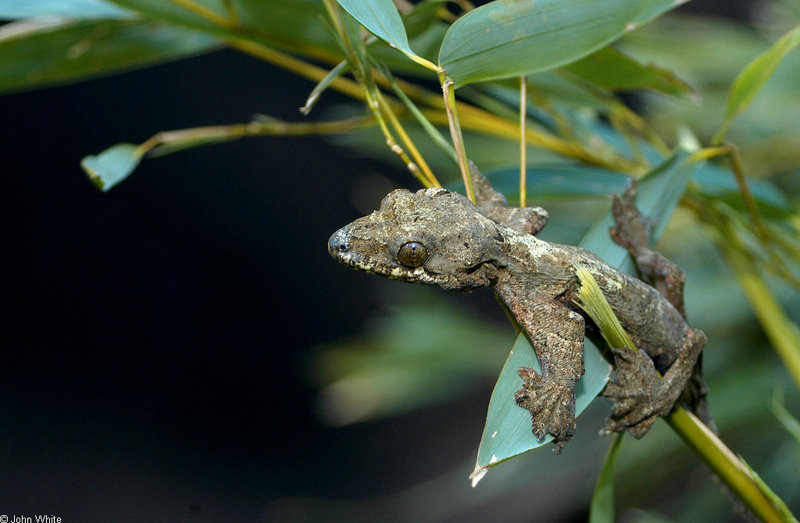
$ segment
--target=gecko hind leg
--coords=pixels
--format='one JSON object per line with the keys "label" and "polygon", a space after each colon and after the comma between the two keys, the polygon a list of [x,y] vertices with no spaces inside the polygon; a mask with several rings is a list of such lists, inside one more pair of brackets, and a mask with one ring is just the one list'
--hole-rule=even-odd
{"label": "gecko hind leg", "polygon": [[619,432],[626,430],[636,438],[640,438],[648,432],[658,417],[667,415],[678,401],[684,392],[685,385],[695,371],[696,365],[706,341],[704,333],[697,329],[689,329],[684,339],[680,358],[676,360],[663,376],[659,375],[651,358],[646,352],[625,347],[613,350],[617,370],[615,378],[605,387],[604,396],[614,403],[605,428],[600,432],[606,434],[615,431]]}
{"label": "gecko hind leg", "polygon": [[[616,224],[609,229],[609,233],[614,242],[626,249],[633,259],[642,278],[662,294],[685,319],[684,292],[685,276],[678,266],[659,253],[650,248],[650,238],[655,221],[642,214],[635,204],[637,185],[635,180],[631,180],[622,197],[613,195],[612,211]],[[693,329],[687,335],[681,354],[661,381],[665,380],[674,367],[680,367],[673,375],[680,374],[687,384],[682,393],[676,396],[674,392],[668,395],[675,402],[679,400],[689,405],[696,414],[709,426],[714,428],[713,420],[708,412],[706,400],[708,390],[702,378],[702,357],[699,352],[705,344],[705,336],[701,331]],[[625,409],[615,405],[612,409],[612,419],[608,424],[618,426],[613,420],[615,409]],[[676,387],[680,386],[680,381],[672,380]],[[627,366],[623,358],[621,370]],[[651,421],[642,434],[648,431]],[[690,366],[685,361],[693,362]]]}
{"label": "gecko hind leg", "polygon": [[631,180],[622,197],[613,194],[612,211],[616,224],[609,229],[609,233],[613,241],[627,250],[635,262],[638,271],[645,281],[655,288],[685,317],[683,294],[685,276],[679,267],[658,252],[650,249],[650,239],[653,228],[656,222],[641,213],[635,204],[635,196],[637,189],[637,184],[635,180]]}

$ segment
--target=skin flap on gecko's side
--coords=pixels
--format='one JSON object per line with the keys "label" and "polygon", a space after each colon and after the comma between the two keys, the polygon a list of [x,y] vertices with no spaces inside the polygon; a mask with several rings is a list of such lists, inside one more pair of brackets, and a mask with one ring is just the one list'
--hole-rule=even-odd
{"label": "skin flap on gecko's side", "polygon": [[[541,373],[527,367],[520,368],[521,386],[512,400],[531,413],[533,434],[540,439],[552,434],[557,452],[575,432],[575,384],[583,373],[583,342],[586,324],[592,323],[575,303],[580,288],[575,268],[582,265],[592,273],[624,328],[640,350],[614,349],[616,376],[603,393],[612,403],[612,411],[604,431],[628,431],[638,438],[645,434],[658,417],[670,413],[689,383],[694,383],[691,405],[702,403],[706,390],[694,369],[706,339],[701,331],[689,328],[682,314],[681,295],[670,300],[648,284],[619,271],[584,249],[542,241],[533,235],[545,225],[548,215],[542,208],[507,208],[505,200],[474,167],[472,171],[478,206],[460,194],[441,189],[426,189],[413,193],[399,188],[384,197],[378,210],[343,227],[329,238],[329,252],[338,262],[361,271],[402,281],[439,286],[446,290],[468,292],[483,287],[492,287],[526,332],[541,364]],[[649,262],[661,272],[669,262],[657,257],[660,266],[652,261],[652,253],[631,230],[643,237],[644,218],[634,209],[632,189],[625,199],[614,202],[620,217],[640,222],[617,225],[615,241],[624,245],[641,265]],[[681,280],[682,275],[669,274],[670,281]]]}

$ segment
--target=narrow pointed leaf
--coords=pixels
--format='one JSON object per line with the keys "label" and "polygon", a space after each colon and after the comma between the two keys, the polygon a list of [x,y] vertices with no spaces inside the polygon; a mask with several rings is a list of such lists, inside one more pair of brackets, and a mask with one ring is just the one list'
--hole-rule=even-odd
{"label": "narrow pointed leaf", "polygon": [[71,0],[67,1],[61,0],[4,0],[0,4],[0,20],[12,20],[42,16],[59,16],[84,19],[99,18],[123,18],[130,17],[133,13],[104,0]]}
{"label": "narrow pointed leaf", "polygon": [[[723,201],[734,208],[742,206],[741,194],[738,186],[730,171],[709,162],[697,168],[695,175],[695,180],[699,185],[702,192],[706,195]],[[768,216],[779,216],[783,219],[787,219],[793,212],[793,208],[785,196],[774,184],[770,179],[748,179],[748,186],[755,200],[759,205],[761,212]]]}
{"label": "narrow pointed leaf", "polygon": [[342,61],[330,70],[326,76],[319,82],[317,84],[306,99],[306,103],[300,108],[301,113],[308,115],[322,95],[336,79],[341,77],[345,72],[349,71],[349,63],[346,61]]}
{"label": "narrow pointed leaf", "polygon": [[114,0],[114,3],[141,14],[151,19],[175,24],[196,29],[217,35],[228,33],[227,28],[220,24],[219,21],[228,18],[223,0],[191,0],[196,8],[190,9],[178,2],[159,0]]}
{"label": "narrow pointed leaf", "polygon": [[580,289],[578,293],[578,300],[580,307],[598,328],[607,347],[625,347],[638,350],[615,314],[594,277],[586,267],[580,266],[577,269],[577,276],[580,283]]}
{"label": "narrow pointed leaf", "polygon": [[[490,401],[486,422],[479,449],[476,467],[471,476],[475,485],[489,467],[550,442],[549,436],[542,442],[537,441],[530,430],[530,413],[514,404],[513,395],[522,383],[516,371],[521,366],[539,367],[535,352],[526,335],[522,332],[518,337],[497,382]],[[654,238],[659,237],[692,175],[694,168],[685,162],[689,154],[680,150],[641,179],[637,196],[637,205],[642,212],[659,222],[653,233]],[[603,389],[610,373],[610,367],[601,355],[601,351],[589,339],[585,339],[584,346],[585,373],[576,386],[576,415],[580,414]],[[608,234],[608,228],[614,223],[610,212],[596,222],[586,235],[580,245],[598,255],[611,265],[631,269],[626,251],[612,242]]]}
{"label": "narrow pointed leaf", "polygon": [[[621,173],[598,167],[571,165],[555,165],[549,166],[531,165],[526,168],[528,193],[535,196],[538,201],[551,198],[572,198],[584,196],[598,196],[621,192],[627,183],[628,177]],[[511,198],[518,192],[519,182],[519,165],[508,166],[486,172],[494,187]]]}
{"label": "narrow pointed leaf", "polygon": [[[475,485],[486,469],[511,458],[552,441],[550,434],[541,442],[536,439],[531,430],[531,417],[528,411],[517,406],[514,401],[514,394],[522,384],[517,372],[520,367],[528,366],[541,371],[533,349],[523,333],[517,339],[505,363],[490,400],[489,409],[475,469],[471,477]],[[585,372],[576,385],[576,415],[582,412],[605,386],[610,377],[611,367],[603,358],[600,350],[587,338],[584,349],[584,360]]]}
{"label": "narrow pointed leaf", "polygon": [[97,155],[86,156],[81,162],[81,166],[95,185],[105,192],[122,181],[134,170],[141,160],[142,154],[138,145],[123,143],[113,146]]}
{"label": "narrow pointed leaf", "polygon": [[780,394],[774,394],[771,409],[773,414],[789,433],[796,439],[798,444],[800,444],[800,421],[791,414],[786,408],[783,401],[783,394],[781,390]]}
{"label": "narrow pointed leaf", "polygon": [[209,50],[216,45],[212,38],[180,28],[136,19],[75,20],[38,18],[9,23],[0,29],[0,93],[37,88],[82,80],[184,57]]}
{"label": "narrow pointed leaf", "polygon": [[321,19],[325,13],[321,0],[238,0],[230,3],[232,13],[226,9],[225,0],[192,0],[198,9],[191,10],[174,1],[156,0],[113,0],[118,4],[134,11],[152,20],[157,20],[200,31],[213,36],[233,37],[245,41],[253,42],[329,61],[341,60],[341,49]]}
{"label": "narrow pointed leaf", "polygon": [[456,85],[463,85],[471,82],[525,75],[561,66],[588,55],[653,18],[685,2],[684,0],[521,0],[491,2],[466,14],[453,24],[446,35],[440,51],[439,62]]}
{"label": "narrow pointed leaf", "polygon": [[603,463],[593,496],[590,508],[589,523],[602,523],[615,521],[614,516],[614,503],[613,499],[614,483],[617,459],[622,445],[624,434],[615,433],[611,438],[611,442]]}
{"label": "narrow pointed leaf", "polygon": [[718,143],[722,141],[725,133],[735,117],[746,109],[759,90],[788,53],[800,44],[800,25],[786,33],[767,50],[747,65],[736,78],[729,93],[726,108],[725,119],[720,129],[714,137],[714,142]]}
{"label": "narrow pointed leaf", "polygon": [[339,5],[344,9],[363,26],[373,34],[388,43],[416,61],[418,57],[411,49],[403,22],[392,0],[338,0]]}
{"label": "narrow pointed leaf", "polygon": [[602,49],[563,67],[564,70],[581,78],[599,87],[613,91],[646,89],[678,97],[687,95],[692,93],[692,88],[678,77],[671,71],[652,64],[644,64],[611,46]]}

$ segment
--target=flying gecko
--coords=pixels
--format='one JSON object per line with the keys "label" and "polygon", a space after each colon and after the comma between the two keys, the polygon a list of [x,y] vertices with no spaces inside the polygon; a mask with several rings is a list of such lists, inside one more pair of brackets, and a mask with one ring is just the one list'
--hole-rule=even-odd
{"label": "flying gecko", "polygon": [[649,247],[649,223],[634,206],[635,186],[630,187],[623,198],[615,197],[613,209],[617,224],[611,231],[612,238],[630,252],[640,269],[662,292],[640,280],[621,272],[582,248],[548,242],[534,236],[546,225],[548,213],[539,207],[519,208],[508,207],[505,199],[473,165],[472,174],[477,206],[458,193],[442,189],[426,189],[413,193],[401,188],[387,194],[376,211],[341,228],[330,237],[328,251],[339,262],[354,269],[402,281],[438,286],[449,291],[469,292],[482,287],[492,287],[527,334],[540,362],[541,373],[524,366],[517,371],[523,383],[512,399],[531,413],[533,434],[540,440],[551,434],[558,453],[575,432],[575,384],[583,373],[583,341],[586,329],[595,325],[576,303],[580,285],[575,269],[583,266],[591,272],[620,321],[639,350],[612,348],[617,373],[603,393],[613,404],[604,432],[626,430],[638,438],[648,432],[658,416],[667,415],[682,398],[698,411],[704,411],[706,391],[697,364],[706,339],[702,331],[688,326],[683,311],[683,274],[673,265]]}

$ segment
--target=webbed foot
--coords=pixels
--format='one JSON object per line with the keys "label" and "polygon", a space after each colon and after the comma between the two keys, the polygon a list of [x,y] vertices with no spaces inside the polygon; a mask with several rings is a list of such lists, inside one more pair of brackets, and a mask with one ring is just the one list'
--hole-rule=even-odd
{"label": "webbed foot", "polygon": [[543,378],[540,374],[530,367],[521,367],[517,372],[523,380],[523,385],[515,394],[515,400],[517,405],[530,411],[532,419],[532,431],[535,437],[541,441],[548,434],[552,435],[556,446],[554,452],[559,453],[565,442],[572,438],[576,429],[575,416],[575,399],[574,388]]}

